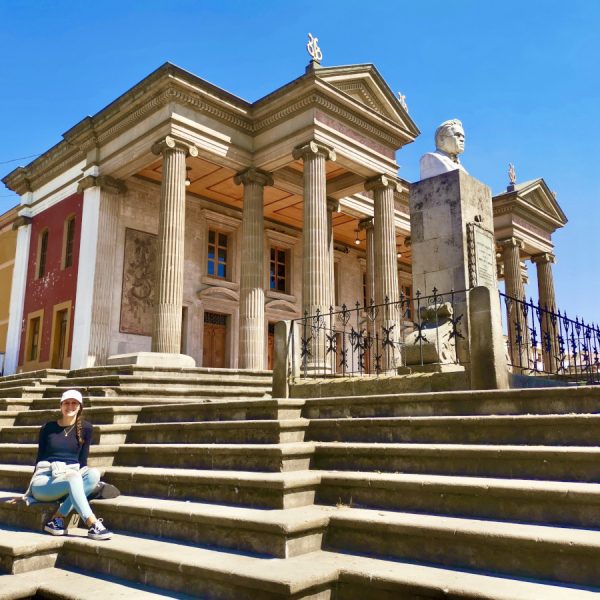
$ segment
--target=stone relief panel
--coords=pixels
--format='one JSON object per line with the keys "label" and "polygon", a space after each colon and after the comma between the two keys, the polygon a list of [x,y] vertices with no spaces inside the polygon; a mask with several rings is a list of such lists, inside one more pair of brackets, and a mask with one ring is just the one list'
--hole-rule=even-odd
{"label": "stone relief panel", "polygon": [[120,320],[120,331],[124,333],[130,333],[149,336],[152,332],[152,325],[154,298],[154,287],[157,250],[157,236],[143,231],[127,228],[125,238],[123,270],[123,279]]}

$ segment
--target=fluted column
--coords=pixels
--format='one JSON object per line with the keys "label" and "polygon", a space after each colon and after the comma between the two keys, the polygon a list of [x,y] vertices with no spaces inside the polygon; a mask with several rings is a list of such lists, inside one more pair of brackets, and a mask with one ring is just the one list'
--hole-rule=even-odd
{"label": "fluted column", "polygon": [[[553,279],[552,264],[555,264],[555,256],[551,253],[543,253],[531,257],[531,261],[536,265],[537,273],[539,305],[543,308],[552,313],[556,313],[556,300]],[[557,362],[558,346],[556,337],[556,333],[549,314],[544,311],[541,323],[542,334],[541,337],[541,342],[543,357],[545,371],[556,372]]]}
{"label": "fluted column", "polygon": [[[500,242],[504,266],[505,288],[506,295],[523,302],[525,295],[521,271],[520,251],[523,247],[523,242],[516,238],[512,237]],[[528,368],[527,351],[528,329],[520,306],[509,300],[507,304],[507,318],[512,366]]]}
{"label": "fluted column", "polygon": [[[303,311],[311,315],[328,313],[331,300],[331,270],[326,195],[326,175],[325,164],[327,160],[335,160],[335,151],[314,141],[294,149],[293,154],[295,160],[302,158],[304,165],[303,240],[303,264],[302,293]],[[321,327],[311,338],[309,353],[309,362],[323,365],[325,361],[325,331]]]}
{"label": "fluted column", "polygon": [[366,234],[366,303],[369,304],[375,301],[375,257],[373,217],[368,217],[359,222],[359,230],[365,230]]}
{"label": "fluted column", "polygon": [[184,243],[185,239],[185,201],[186,155],[197,156],[197,149],[168,135],[153,146],[152,151],[163,157],[159,221],[157,264],[156,299],[154,309],[152,344],[152,352],[179,354],[181,345],[181,317],[183,293]]}
{"label": "fluted column", "polygon": [[374,243],[375,303],[379,305],[387,302],[387,306],[379,308],[377,320],[382,346],[381,368],[384,372],[393,370],[397,365],[397,351],[395,344],[400,340],[398,307],[399,295],[394,215],[394,192],[399,191],[399,183],[383,175],[367,180],[365,188],[374,193],[374,230],[373,239]]}
{"label": "fluted column", "polygon": [[330,306],[335,306],[335,285],[334,262],[334,247],[333,224],[333,213],[338,211],[339,205],[339,201],[335,199],[329,198],[327,200],[327,220],[328,242],[328,250],[329,254],[328,258],[329,276],[331,297],[330,300]]}
{"label": "fluted column", "polygon": [[269,174],[254,168],[250,168],[234,176],[234,180],[237,185],[244,184],[243,201],[241,270],[240,303],[240,321],[239,364],[242,369],[263,369],[265,340],[264,321],[264,278],[263,274],[264,256],[264,185],[273,185],[273,180]]}

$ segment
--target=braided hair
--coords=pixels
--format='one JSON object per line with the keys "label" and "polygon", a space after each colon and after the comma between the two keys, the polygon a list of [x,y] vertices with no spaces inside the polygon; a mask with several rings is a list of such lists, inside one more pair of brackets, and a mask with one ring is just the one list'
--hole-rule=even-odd
{"label": "braided hair", "polygon": [[83,407],[84,406],[80,405],[76,418],[76,436],[79,446],[83,446],[84,442],[83,431]]}

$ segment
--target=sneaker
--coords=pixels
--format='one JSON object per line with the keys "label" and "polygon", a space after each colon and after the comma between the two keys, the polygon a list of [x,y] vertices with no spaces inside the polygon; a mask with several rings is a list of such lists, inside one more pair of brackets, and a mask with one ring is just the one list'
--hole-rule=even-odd
{"label": "sneaker", "polygon": [[93,500],[112,499],[117,498],[120,494],[120,490],[116,486],[100,481],[96,487],[91,493],[88,497],[89,500]]}
{"label": "sneaker", "polygon": [[88,537],[94,540],[106,540],[112,538],[112,533],[102,524],[102,519],[98,519],[88,530]]}
{"label": "sneaker", "polygon": [[52,535],[56,536],[60,536],[65,535],[67,531],[65,525],[64,518],[56,517],[47,523],[44,527],[44,531]]}

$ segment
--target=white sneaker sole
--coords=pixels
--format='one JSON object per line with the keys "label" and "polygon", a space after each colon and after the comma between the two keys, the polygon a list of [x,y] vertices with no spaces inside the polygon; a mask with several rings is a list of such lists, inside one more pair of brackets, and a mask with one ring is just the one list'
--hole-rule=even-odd
{"label": "white sneaker sole", "polygon": [[48,527],[44,527],[44,531],[54,536],[63,536],[67,534],[66,530],[56,530]]}
{"label": "white sneaker sole", "polygon": [[88,538],[97,541],[107,540],[111,538],[112,537],[112,533],[111,532],[107,532],[107,533],[96,534],[92,534],[88,533]]}

